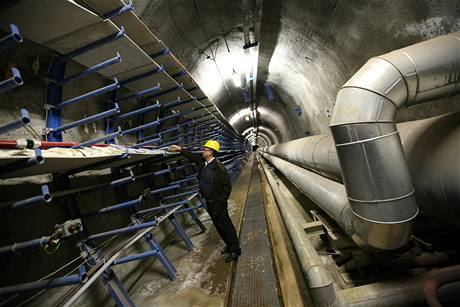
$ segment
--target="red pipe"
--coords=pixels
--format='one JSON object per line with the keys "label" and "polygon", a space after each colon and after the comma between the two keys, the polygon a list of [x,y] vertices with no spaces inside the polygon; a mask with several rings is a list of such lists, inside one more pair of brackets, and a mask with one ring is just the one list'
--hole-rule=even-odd
{"label": "red pipe", "polygon": [[426,279],[423,286],[423,290],[425,299],[429,306],[434,307],[443,307],[437,295],[437,290],[445,284],[455,281],[460,280],[460,265],[455,266],[448,267],[441,269],[437,270],[431,273]]}
{"label": "red pipe", "polygon": [[[72,142],[53,142],[33,140],[27,140],[21,139],[23,140],[0,140],[0,149],[15,149],[30,148],[34,148],[47,149],[55,147],[68,148],[78,145],[80,143]],[[110,146],[107,144],[95,144],[91,146],[104,147]]]}

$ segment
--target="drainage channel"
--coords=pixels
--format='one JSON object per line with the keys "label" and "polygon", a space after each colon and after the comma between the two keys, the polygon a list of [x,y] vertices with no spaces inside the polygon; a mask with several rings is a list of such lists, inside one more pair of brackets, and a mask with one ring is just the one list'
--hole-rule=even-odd
{"label": "drainage channel", "polygon": [[243,306],[282,306],[277,283],[276,275],[274,269],[273,257],[268,235],[267,225],[261,187],[261,180],[256,160],[254,159],[251,178],[240,235],[240,242],[242,253],[237,264],[233,279],[232,288],[228,302],[228,306],[236,307]]}

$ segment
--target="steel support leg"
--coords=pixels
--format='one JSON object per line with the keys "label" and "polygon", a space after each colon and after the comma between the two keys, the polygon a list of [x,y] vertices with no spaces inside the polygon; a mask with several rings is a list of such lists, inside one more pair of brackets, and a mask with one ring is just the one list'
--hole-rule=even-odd
{"label": "steel support leg", "polygon": [[192,242],[182,227],[174,216],[170,216],[169,219],[173,225],[176,231],[182,239],[186,245],[188,251],[192,251],[194,248],[194,246]]}

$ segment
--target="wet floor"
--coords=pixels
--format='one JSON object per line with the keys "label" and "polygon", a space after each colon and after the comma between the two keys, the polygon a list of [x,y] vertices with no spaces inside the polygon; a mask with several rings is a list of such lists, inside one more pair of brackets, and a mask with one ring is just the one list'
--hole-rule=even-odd
{"label": "wet floor", "polygon": [[[207,213],[203,211],[199,216],[208,230],[204,233],[200,233],[200,229],[194,224],[184,227],[195,246],[194,251],[188,252],[181,240],[177,239],[165,248],[166,253],[173,263],[177,270],[176,281],[169,280],[160,263],[156,260],[150,268],[137,282],[130,292],[131,297],[137,306],[169,306],[180,307],[203,306],[226,306],[230,282],[234,268],[234,264],[225,263],[225,255],[220,254],[225,245],[217,233]],[[249,186],[253,161],[252,154],[247,163],[233,187],[229,202],[229,212],[235,227],[239,229]]]}

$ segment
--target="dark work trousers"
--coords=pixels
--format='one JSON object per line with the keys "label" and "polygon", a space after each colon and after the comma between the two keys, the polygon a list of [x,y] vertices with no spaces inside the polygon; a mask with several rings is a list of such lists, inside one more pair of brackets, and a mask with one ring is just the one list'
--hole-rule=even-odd
{"label": "dark work trousers", "polygon": [[240,250],[239,243],[236,231],[234,226],[230,218],[227,207],[227,202],[223,203],[214,202],[206,200],[206,204],[207,210],[216,229],[223,240],[229,248],[231,252],[237,252]]}

